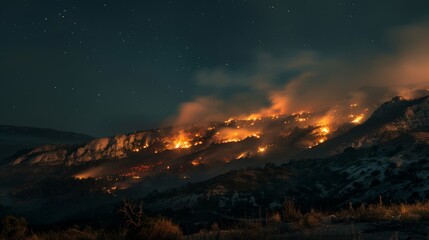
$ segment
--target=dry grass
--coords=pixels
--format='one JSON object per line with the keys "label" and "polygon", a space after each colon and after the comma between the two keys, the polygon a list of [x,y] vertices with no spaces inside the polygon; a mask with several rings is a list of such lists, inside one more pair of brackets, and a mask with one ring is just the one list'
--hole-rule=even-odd
{"label": "dry grass", "polygon": [[[429,202],[420,202],[413,204],[400,204],[384,205],[380,200],[380,204],[362,205],[355,207],[351,206],[340,211],[328,213],[312,210],[306,213],[301,212],[296,204],[289,200],[283,204],[282,211],[269,213],[262,219],[243,219],[232,225],[220,227],[215,223],[208,229],[202,230],[196,234],[184,236],[178,225],[165,218],[152,218],[144,217],[140,224],[132,225],[133,231],[127,228],[113,229],[93,229],[89,227],[73,227],[57,231],[35,232],[29,230],[24,219],[13,217],[8,217],[3,220],[0,229],[0,240],[11,239],[19,240],[23,239],[28,240],[97,240],[101,239],[112,240],[135,239],[160,240],[164,239],[169,240],[184,239],[195,240],[210,239],[214,240],[223,239],[249,240],[258,239],[266,240],[271,239],[305,239],[309,240],[334,239],[370,239],[374,236],[390,236],[402,238],[407,235],[411,226],[424,233],[418,233],[420,237],[426,237],[427,229],[418,226],[425,226],[429,219]],[[369,233],[362,230],[369,227],[372,229]]]}
{"label": "dry grass", "polygon": [[183,234],[181,230],[178,225],[174,224],[171,220],[163,218],[158,218],[160,219],[155,219],[149,222],[148,226],[144,227],[139,231],[138,236],[142,238],[140,239],[153,240],[157,240],[161,239],[166,240],[176,240],[183,239]]}
{"label": "dry grass", "polygon": [[[407,226],[429,221],[429,202],[410,204],[401,204],[383,205],[381,200],[379,204],[361,205],[356,208],[350,207],[346,209],[331,213],[325,213],[313,210],[306,213],[302,213],[297,205],[288,199],[283,205],[283,215],[274,212],[264,223],[251,221],[251,225],[248,219],[243,219],[243,222],[222,230],[217,227],[215,231],[211,230],[204,230],[196,234],[186,237],[186,239],[193,240],[211,239],[215,240],[220,239],[234,239],[238,240],[265,239],[304,239],[308,240],[337,239],[370,239],[374,237],[381,239],[397,239],[402,233],[402,237],[409,236],[407,231],[403,232],[399,229],[389,227],[387,228],[373,229],[381,223],[386,226]],[[424,235],[427,228],[423,228],[424,233],[418,233],[421,238],[429,238]],[[370,232],[364,233],[363,229],[370,229]]]}
{"label": "dry grass", "polygon": [[350,220],[367,222],[380,221],[399,221],[403,222],[412,221],[429,221],[429,202],[425,202],[423,203],[419,202],[414,204],[396,204],[390,205],[374,204],[365,206],[363,204],[357,208],[351,208],[340,211],[333,214],[337,220]]}
{"label": "dry grass", "polygon": [[295,202],[289,199],[288,199],[284,201],[283,205],[283,209],[284,219],[286,222],[291,221],[296,221],[302,219],[303,216],[299,208],[295,203]]}
{"label": "dry grass", "polygon": [[106,232],[105,230],[101,229],[94,230],[90,228],[81,229],[78,227],[74,227],[65,230],[51,231],[40,233],[34,234],[25,240],[99,240],[103,239],[108,240],[121,240],[125,239],[125,231],[116,231]]}

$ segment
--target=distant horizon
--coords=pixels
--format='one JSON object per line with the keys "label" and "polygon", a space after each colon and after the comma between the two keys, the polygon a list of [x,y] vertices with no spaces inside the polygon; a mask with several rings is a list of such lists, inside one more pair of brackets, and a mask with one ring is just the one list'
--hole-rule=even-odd
{"label": "distant horizon", "polygon": [[[130,134],[134,132],[146,131],[156,129],[167,127],[176,127],[173,125],[163,126],[161,125],[152,127],[137,129],[126,132],[122,132],[114,133],[110,135],[106,135],[98,136],[83,132],[76,131],[70,130],[59,129],[47,127],[43,127],[19,125],[1,124],[0,123],[0,127],[10,127],[29,128],[42,129],[51,130],[55,130],[60,132],[64,132],[73,133],[84,135],[95,138],[110,137],[117,135],[126,134]],[[429,94],[421,96],[417,96],[416,98],[420,98],[429,97]],[[407,100],[413,99],[415,98],[404,98]],[[403,97],[398,95],[392,98],[392,99],[396,97]],[[287,113],[286,113],[283,115],[291,115]]]}

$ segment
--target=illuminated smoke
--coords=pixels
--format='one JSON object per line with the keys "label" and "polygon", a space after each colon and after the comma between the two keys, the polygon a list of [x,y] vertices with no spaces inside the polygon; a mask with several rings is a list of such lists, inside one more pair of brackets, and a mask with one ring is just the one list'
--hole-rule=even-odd
{"label": "illuminated smoke", "polygon": [[[249,70],[230,72],[222,68],[210,69],[204,69],[196,74],[196,80],[199,84],[212,90],[213,94],[207,97],[198,97],[194,100],[181,105],[178,117],[174,119],[174,124],[181,124],[197,122],[220,121],[233,117],[240,117],[253,115],[257,117],[284,114],[289,114],[302,111],[311,112],[326,112],[325,120],[334,117],[337,122],[351,122],[357,124],[363,122],[380,104],[396,95],[401,95],[406,98],[410,98],[428,94],[429,80],[429,23],[420,23],[401,27],[389,33],[390,46],[393,50],[387,53],[359,54],[347,53],[343,55],[329,56],[309,51],[298,52],[282,57],[275,57],[268,54],[260,54]],[[242,88],[243,92],[230,94],[225,96],[224,92],[231,88]],[[358,105],[354,109],[349,108],[354,104]]]}

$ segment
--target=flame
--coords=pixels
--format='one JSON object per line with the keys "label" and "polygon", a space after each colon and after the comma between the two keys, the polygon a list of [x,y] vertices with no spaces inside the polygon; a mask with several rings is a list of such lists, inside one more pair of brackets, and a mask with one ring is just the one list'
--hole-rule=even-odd
{"label": "flame", "polygon": [[140,176],[145,172],[150,169],[150,166],[148,165],[141,164],[134,166],[129,169],[126,173],[120,175],[126,177],[131,177],[133,179],[140,179]]}
{"label": "flame", "polygon": [[234,118],[230,118],[224,122],[226,123],[224,124],[228,125],[232,123],[232,122],[236,120]]}
{"label": "flame", "polygon": [[263,146],[265,147],[258,147],[257,153],[258,151],[258,153],[262,153],[266,152],[267,148],[267,146]]}
{"label": "flame", "polygon": [[246,157],[246,153],[242,153],[240,154],[235,158],[237,159],[241,159]]}
{"label": "flame", "polygon": [[[350,122],[353,123],[357,124],[361,123],[361,122],[364,118],[364,114],[361,114],[357,116]],[[351,116],[353,116],[352,114]]]}
{"label": "flame", "polygon": [[194,160],[190,163],[194,166],[199,166],[201,163],[199,161],[195,160]]}
{"label": "flame", "polygon": [[215,140],[220,143],[225,143],[238,142],[250,137],[259,138],[260,138],[260,133],[258,132],[253,132],[249,130],[243,128],[235,129],[228,128],[224,128],[219,131],[215,136]]}
{"label": "flame", "polygon": [[190,148],[192,145],[191,141],[193,140],[191,139],[189,139],[187,135],[184,131],[179,131],[179,132],[178,136],[174,137],[166,141],[170,142],[167,146],[168,149],[183,149]]}
{"label": "flame", "polygon": [[76,175],[73,177],[79,180],[87,179],[91,177],[89,174],[79,174],[77,175]]}
{"label": "flame", "polygon": [[80,180],[85,179],[92,178],[96,178],[104,175],[104,171],[105,171],[102,166],[98,166],[84,171],[74,175],[73,177]]}
{"label": "flame", "polygon": [[320,130],[322,134],[322,135],[326,135],[330,133],[330,128],[325,126],[326,127],[322,127]]}
{"label": "flame", "polygon": [[254,113],[252,114],[251,114],[248,116],[241,118],[241,120],[250,121],[254,121],[261,120],[262,116],[260,115],[262,114]]}

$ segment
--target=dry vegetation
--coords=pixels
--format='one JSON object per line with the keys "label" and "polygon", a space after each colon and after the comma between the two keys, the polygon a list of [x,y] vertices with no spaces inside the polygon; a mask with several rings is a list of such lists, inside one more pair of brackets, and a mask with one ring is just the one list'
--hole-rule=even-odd
{"label": "dry vegetation", "polygon": [[356,207],[350,206],[346,209],[331,213],[312,210],[306,213],[302,213],[294,202],[289,200],[284,202],[282,212],[276,212],[262,221],[257,219],[246,219],[232,227],[221,229],[215,225],[217,227],[207,230],[203,230],[186,238],[190,240],[214,239],[244,239],[248,240],[257,239],[313,239],[317,240],[326,239],[399,239],[428,239],[428,231],[426,227],[429,220],[429,202],[410,204],[403,204],[383,205],[380,198],[380,204],[362,205]]}
{"label": "dry vegetation", "polygon": [[419,232],[410,232],[410,228],[421,226],[426,226],[429,219],[429,202],[410,204],[403,204],[383,205],[381,199],[379,204],[354,206],[332,213],[321,212],[313,210],[303,213],[293,201],[284,201],[282,211],[267,214],[263,219],[240,219],[233,224],[221,227],[215,223],[209,228],[201,230],[195,234],[184,236],[179,226],[168,219],[159,217],[155,218],[146,216],[143,211],[143,205],[126,201],[120,211],[125,217],[124,227],[114,229],[94,229],[90,227],[81,227],[75,226],[65,229],[39,232],[28,227],[26,219],[10,216],[3,218],[0,230],[0,240],[95,240],[102,239],[111,240],[134,239],[160,240],[164,239],[168,240],[185,239],[193,240],[212,239],[244,239],[248,240],[257,239],[364,239],[398,239],[412,235],[414,239],[427,239],[427,231],[425,227]]}

